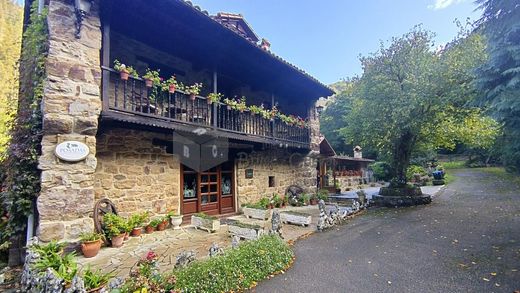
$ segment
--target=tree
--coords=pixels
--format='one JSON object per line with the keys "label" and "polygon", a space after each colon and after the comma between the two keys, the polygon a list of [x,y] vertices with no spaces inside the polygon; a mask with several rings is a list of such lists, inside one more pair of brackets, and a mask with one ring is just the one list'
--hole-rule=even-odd
{"label": "tree", "polygon": [[[482,144],[491,145],[497,131],[496,122],[484,116],[480,110],[467,107],[467,103],[476,97],[476,89],[470,84],[474,81],[473,68],[485,58],[482,38],[477,34],[460,36],[440,50],[434,50],[431,33],[416,26],[412,31],[398,38],[394,38],[387,48],[382,43],[380,48],[375,54],[361,58],[364,72],[354,90],[355,99],[351,112],[347,117],[346,127],[341,130],[343,136],[347,139],[357,139],[379,150],[384,156],[388,157],[395,172],[394,185],[401,186],[406,183],[406,171],[413,151],[422,148],[454,147],[457,142],[475,142],[471,136],[476,133],[486,134],[485,138],[480,136]],[[486,126],[489,132],[481,132]]]}
{"label": "tree", "polygon": [[23,8],[11,0],[0,0],[0,29],[0,160],[4,159],[7,145],[9,141],[9,130],[16,110],[18,87],[18,60],[20,55],[22,31]]}
{"label": "tree", "polygon": [[478,86],[482,91],[481,104],[491,107],[497,120],[503,123],[502,151],[504,163],[520,173],[520,6],[517,0],[477,0],[483,10],[483,15],[479,22],[480,28],[487,38],[487,51],[489,58],[478,70],[479,78],[477,82]]}

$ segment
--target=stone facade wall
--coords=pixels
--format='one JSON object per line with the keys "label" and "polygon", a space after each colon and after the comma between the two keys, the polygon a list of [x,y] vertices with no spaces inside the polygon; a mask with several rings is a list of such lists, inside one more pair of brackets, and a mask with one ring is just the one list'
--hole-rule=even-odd
{"label": "stone facade wall", "polygon": [[[284,195],[287,188],[291,185],[297,185],[305,189],[306,193],[312,193],[316,192],[317,178],[317,159],[312,153],[306,154],[293,152],[283,149],[273,149],[264,151],[249,153],[238,153],[236,176],[237,185],[238,201],[240,205],[257,201],[264,196],[271,196],[274,194]],[[253,179],[248,179],[245,178],[246,169],[253,169]],[[269,176],[274,176],[274,186],[269,188]]]}
{"label": "stone facade wall", "polygon": [[[101,107],[100,90],[101,75],[100,62],[101,36],[98,1],[95,1],[89,16],[84,20],[80,39],[75,39],[75,19],[73,1],[59,0],[50,0],[48,6],[49,52],[46,64],[47,76],[42,104],[43,124],[42,153],[39,159],[39,167],[42,171],[41,176],[41,192],[37,201],[39,220],[38,235],[44,241],[70,239],[76,239],[81,232],[90,231],[94,228],[91,216],[94,203],[94,180],[93,175],[96,168],[96,135]],[[66,140],[76,140],[86,143],[90,149],[90,154],[85,161],[74,163],[59,161],[54,154],[55,145]]]}
{"label": "stone facade wall", "polygon": [[166,153],[165,147],[152,145],[152,140],[156,138],[164,140],[172,140],[171,135],[154,133],[141,130],[129,130],[117,128],[102,130],[97,138],[97,153],[98,165],[94,175],[95,181],[95,199],[108,198],[116,205],[120,214],[124,216],[137,212],[149,211],[155,214],[164,214],[170,211],[180,212],[180,193],[179,187],[180,181],[180,163],[178,157],[171,154]]}

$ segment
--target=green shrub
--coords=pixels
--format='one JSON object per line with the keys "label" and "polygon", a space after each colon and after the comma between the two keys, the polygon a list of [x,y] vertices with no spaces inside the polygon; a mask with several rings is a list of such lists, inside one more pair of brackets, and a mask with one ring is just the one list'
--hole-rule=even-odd
{"label": "green shrub", "polygon": [[262,236],[258,241],[250,241],[242,244],[236,249],[232,249],[227,251],[222,255],[205,260],[195,262],[185,269],[174,271],[176,278],[176,283],[175,288],[183,292],[221,292],[240,291],[249,288],[270,275],[279,271],[287,269],[292,260],[294,255],[292,251],[289,247],[282,239],[275,235]]}
{"label": "green shrub", "polygon": [[378,180],[389,181],[393,176],[393,170],[391,166],[386,162],[377,162],[369,166],[373,170],[373,174],[377,181]]}
{"label": "green shrub", "polygon": [[422,176],[428,175],[425,169],[421,166],[417,165],[410,165],[407,169],[406,173],[406,177],[408,181],[411,181],[413,179],[414,175],[415,174],[419,174]]}
{"label": "green shrub", "polygon": [[98,269],[93,271],[89,265],[83,272],[83,277],[86,290],[90,290],[98,288],[108,283],[108,281],[114,276],[110,273],[105,274],[101,272],[102,271]]}

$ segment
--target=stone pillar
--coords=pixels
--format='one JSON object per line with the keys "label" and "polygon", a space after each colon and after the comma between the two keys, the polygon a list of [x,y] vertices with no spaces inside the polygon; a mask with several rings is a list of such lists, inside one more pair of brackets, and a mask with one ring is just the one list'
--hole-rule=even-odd
{"label": "stone pillar", "polygon": [[[80,233],[93,230],[92,212],[94,205],[94,180],[93,175],[96,169],[96,135],[98,127],[98,120],[101,109],[100,87],[101,81],[100,54],[102,37],[99,13],[99,1],[95,1],[90,12],[84,20],[80,39],[75,38],[75,23],[76,19],[73,5],[74,1],[62,0],[50,0],[48,8],[49,52],[46,64],[47,76],[42,104],[43,124],[42,153],[39,159],[39,167],[42,171],[41,176],[41,192],[37,200],[37,206],[39,217],[38,235],[42,241],[76,239]],[[90,153],[86,160],[75,163],[69,163],[58,160],[54,154],[54,150],[57,144],[66,140],[75,140],[86,143],[90,149]]]}
{"label": "stone pillar", "polygon": [[310,136],[311,148],[311,152],[318,153],[319,153],[320,149],[319,145],[321,141],[320,136],[321,134],[320,129],[320,125],[319,116],[316,109],[316,105],[315,103],[310,107],[308,115],[309,119]]}

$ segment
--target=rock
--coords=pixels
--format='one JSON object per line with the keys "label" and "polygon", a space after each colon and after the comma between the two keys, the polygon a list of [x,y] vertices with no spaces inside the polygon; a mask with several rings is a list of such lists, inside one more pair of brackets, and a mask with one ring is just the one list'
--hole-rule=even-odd
{"label": "rock", "polygon": [[60,240],[64,238],[65,234],[65,225],[61,222],[40,222],[38,234],[41,241],[48,242],[54,240]]}
{"label": "rock", "polygon": [[212,243],[211,247],[209,249],[209,257],[213,257],[224,253],[224,250],[216,243]]}
{"label": "rock", "polygon": [[189,264],[194,261],[195,261],[196,257],[196,256],[195,252],[191,251],[183,251],[177,256],[176,261],[174,268],[178,269],[179,268],[185,268]]}

